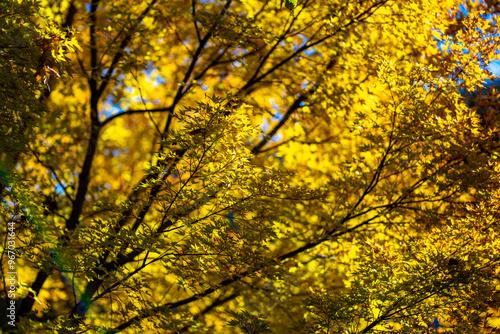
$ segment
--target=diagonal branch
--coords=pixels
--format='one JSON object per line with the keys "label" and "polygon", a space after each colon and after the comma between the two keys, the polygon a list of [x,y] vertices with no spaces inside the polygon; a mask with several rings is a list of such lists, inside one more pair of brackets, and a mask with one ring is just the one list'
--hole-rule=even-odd
{"label": "diagonal branch", "polygon": [[[185,74],[182,82],[177,91],[171,106],[170,107],[172,111],[169,115],[164,129],[164,136],[168,133],[173,119],[173,111],[178,103],[187,92],[188,91],[184,89],[184,85],[186,85],[193,72],[201,53],[212,36],[214,32],[217,25],[216,21],[204,37],[200,42],[193,56],[190,64],[188,69]],[[221,18],[224,16],[231,4],[232,0],[228,0],[218,16]]]}
{"label": "diagonal branch", "polygon": [[[96,97],[100,98],[110,81],[119,61],[123,58],[124,50],[130,42],[131,39],[138,27],[149,12],[154,4],[158,1],[156,0],[152,0],[151,2],[135,21],[135,25],[129,30],[119,46],[119,51],[115,55],[108,69],[106,74],[103,79],[101,84],[97,91]],[[94,72],[94,65],[92,68]]]}
{"label": "diagonal branch", "polygon": [[67,191],[67,187],[64,187],[63,184],[65,184],[60,178],[54,167],[50,164],[42,160],[35,150],[31,148],[28,143],[29,150],[30,149],[38,163],[39,163],[46,168],[51,171],[51,172],[55,179],[57,183],[61,185],[62,188],[64,193],[71,203],[74,201],[70,195]]}
{"label": "diagonal branch", "polygon": [[[216,298],[213,302],[202,311],[198,314],[194,315],[192,319],[195,320],[199,318],[213,310],[213,309],[226,303],[238,297],[240,295],[237,293],[233,293],[225,297],[220,297]],[[179,330],[179,333],[185,332],[189,330],[190,325],[188,325]]]}
{"label": "diagonal branch", "polygon": [[[288,109],[284,116],[276,126],[267,134],[264,137],[259,144],[256,145],[251,151],[254,155],[262,152],[263,147],[270,141],[285,124],[289,119],[292,114],[297,110],[302,107],[302,103],[311,95],[315,93],[318,88],[320,84],[324,79],[320,79],[318,83],[316,83],[305,93],[299,96]],[[326,66],[326,70],[329,70],[333,65],[335,61],[332,58]]]}
{"label": "diagonal branch", "polygon": [[201,42],[201,37],[198,25],[196,18],[196,0],[192,0],[192,12],[193,22],[195,29],[198,40],[199,41]]}
{"label": "diagonal branch", "polygon": [[301,107],[301,103],[312,93],[318,88],[315,86],[309,90],[306,94],[299,96],[289,108],[283,117],[277,125],[267,134],[264,137],[259,144],[256,145],[251,151],[254,155],[260,153],[262,149],[272,138],[279,131],[281,127],[283,127],[290,117],[295,111]]}
{"label": "diagonal branch", "polygon": [[277,265],[285,260],[295,257],[296,255],[304,252],[326,241],[354,231],[359,228],[367,224],[377,217],[373,217],[353,227],[321,238],[280,256],[268,263],[262,263],[257,267],[251,268],[233,275],[229,278],[218,283],[217,286],[209,288],[200,293],[176,302],[168,303],[156,307],[132,318],[113,329],[109,333],[116,333],[121,331],[140,321],[153,315],[171,309],[183,306],[195,301],[199,300],[219,290],[243,279],[254,273],[264,269],[268,267]]}
{"label": "diagonal branch", "polygon": [[279,62],[271,68],[259,76],[258,75],[258,71],[256,71],[250,80],[239,90],[238,94],[241,94],[242,92],[250,90],[250,88],[271,74],[296,57],[303,52],[319,44],[336,35],[347,28],[356,23],[361,22],[367,19],[374,14],[376,10],[384,4],[390,0],[382,0],[379,2],[374,4],[368,8],[364,11],[353,18],[346,24],[338,28],[333,32],[329,35],[325,36],[314,42],[310,43],[306,43],[290,55]]}
{"label": "diagonal branch", "polygon": [[68,11],[66,15],[65,21],[62,26],[65,28],[68,28],[72,26],[74,21],[75,14],[77,13],[77,9],[75,5],[74,4],[75,0],[70,1],[70,5]]}

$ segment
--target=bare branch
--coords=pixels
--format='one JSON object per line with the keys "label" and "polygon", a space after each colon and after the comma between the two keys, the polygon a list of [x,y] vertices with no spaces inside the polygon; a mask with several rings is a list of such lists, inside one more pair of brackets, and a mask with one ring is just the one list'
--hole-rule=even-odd
{"label": "bare branch", "polygon": [[122,116],[137,114],[153,113],[168,112],[172,112],[172,107],[168,107],[164,108],[144,109],[131,109],[124,111],[122,111],[116,114],[109,117],[103,121],[101,122],[100,126],[103,127],[115,119]]}
{"label": "bare branch", "polygon": [[199,42],[201,42],[201,38],[197,22],[196,17],[196,0],[192,0],[192,13],[193,21],[197,37]]}

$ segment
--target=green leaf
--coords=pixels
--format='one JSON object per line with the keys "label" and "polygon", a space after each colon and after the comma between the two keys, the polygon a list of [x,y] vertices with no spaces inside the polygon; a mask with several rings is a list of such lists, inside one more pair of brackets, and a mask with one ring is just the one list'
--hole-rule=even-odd
{"label": "green leaf", "polygon": [[285,7],[288,9],[293,10],[297,5],[297,0],[286,0]]}

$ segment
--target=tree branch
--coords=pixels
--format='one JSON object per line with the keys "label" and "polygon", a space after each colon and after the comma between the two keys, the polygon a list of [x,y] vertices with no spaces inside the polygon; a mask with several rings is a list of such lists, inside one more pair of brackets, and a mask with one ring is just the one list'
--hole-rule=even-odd
{"label": "tree branch", "polygon": [[334,36],[340,32],[340,31],[344,30],[355,23],[365,20],[371,16],[375,11],[371,10],[378,8],[390,0],[383,0],[378,3],[374,4],[364,11],[352,19],[345,25],[338,28],[330,34],[314,42],[305,44],[290,55],[271,68],[261,75],[257,77],[258,71],[254,74],[250,80],[239,90],[238,95],[245,91],[248,91],[252,86],[261,81],[266,77],[280,68],[287,63],[292,59],[296,57],[301,53],[317,45]]}
{"label": "tree branch", "polygon": [[101,122],[100,126],[103,127],[115,119],[122,116],[129,115],[138,114],[151,113],[168,112],[172,112],[172,107],[166,107],[164,108],[144,109],[132,109],[120,112],[120,113],[111,116]]}
{"label": "tree branch", "polygon": [[267,134],[264,137],[259,144],[257,144],[251,151],[253,155],[258,154],[261,150],[272,138],[288,120],[295,111],[301,107],[300,105],[307,97],[311,93],[315,91],[316,86],[309,90],[306,94],[299,96],[289,108],[283,117],[277,125]]}
{"label": "tree branch", "polygon": [[[171,106],[170,107],[172,111],[169,115],[163,131],[164,136],[168,133],[173,119],[173,112],[176,106],[181,99],[187,92],[184,87],[191,76],[197,62],[202,51],[211,37],[217,24],[216,21],[204,37],[200,42],[193,56],[190,64],[188,69],[185,74],[182,82],[177,91]],[[232,1],[233,0],[228,0],[218,16],[221,18],[224,16],[228,9]]]}
{"label": "tree branch", "polygon": [[[230,301],[238,297],[240,295],[237,293],[233,293],[225,297],[219,297],[217,298],[208,306],[201,312],[193,316],[193,320],[195,320],[199,318],[213,310],[213,309]],[[179,333],[186,332],[191,326],[188,325],[179,330]]]}
{"label": "tree branch", "polygon": [[153,5],[158,1],[156,0],[152,0],[150,4],[147,7],[139,16],[135,21],[135,25],[129,30],[124,38],[121,43],[118,50],[113,59],[110,66],[108,67],[106,75],[105,75],[99,88],[96,95],[98,99],[103,93],[105,89],[109,83],[119,61],[122,59],[124,50],[129,43],[137,28],[141,23],[151,9]]}
{"label": "tree branch", "polygon": [[196,0],[192,0],[192,13],[193,21],[197,37],[199,42],[201,42],[201,37],[198,26],[196,18]]}
{"label": "tree branch", "polygon": [[285,260],[293,257],[298,254],[315,247],[323,242],[331,239],[351,232],[366,224],[376,218],[371,218],[359,224],[354,227],[337,233],[338,234],[325,236],[318,240],[307,244],[283,255],[278,257],[270,263],[263,263],[258,266],[233,275],[229,278],[218,283],[217,286],[209,288],[200,293],[176,302],[163,304],[134,317],[123,323],[109,332],[112,333],[116,333],[123,330],[140,321],[153,315],[154,314],[163,312],[167,310],[183,306],[195,301],[199,300],[219,290],[224,287],[228,286],[235,282],[239,281],[246,277],[267,267],[276,265]]}

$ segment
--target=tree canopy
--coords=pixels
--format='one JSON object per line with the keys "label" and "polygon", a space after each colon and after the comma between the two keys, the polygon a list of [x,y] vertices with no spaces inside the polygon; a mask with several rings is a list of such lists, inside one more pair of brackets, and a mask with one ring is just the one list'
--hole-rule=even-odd
{"label": "tree canopy", "polygon": [[[499,57],[498,2],[485,0],[298,0],[181,1],[149,0],[23,0],[0,3],[0,92],[3,101],[0,140],[1,173],[2,295],[2,310],[16,300],[15,327],[3,313],[4,332],[119,333],[425,333],[434,332],[491,333],[500,329],[500,237],[499,93],[488,65]],[[9,296],[8,236],[15,233],[16,295]]]}

